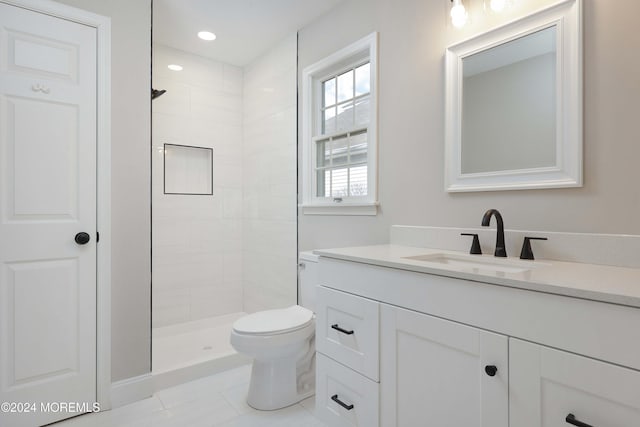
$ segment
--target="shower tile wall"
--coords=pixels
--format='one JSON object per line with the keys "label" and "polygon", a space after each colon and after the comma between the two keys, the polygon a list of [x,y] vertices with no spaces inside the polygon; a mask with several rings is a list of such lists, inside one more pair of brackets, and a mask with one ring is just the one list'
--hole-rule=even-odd
{"label": "shower tile wall", "polygon": [[293,34],[246,68],[244,75],[244,141],[243,168],[244,198],[243,221],[244,311],[251,312],[259,310],[284,307],[296,303],[297,257],[296,197],[296,86],[297,36]]}
{"label": "shower tile wall", "polygon": [[[166,89],[167,93],[153,101],[153,193],[153,326],[157,327],[240,311],[243,309],[242,262],[242,207],[243,69],[166,47],[154,45],[153,83],[154,89]],[[163,155],[162,148],[164,143],[209,147],[213,149],[213,196],[163,195]],[[179,72],[167,70],[167,64],[181,64],[185,68]]]}

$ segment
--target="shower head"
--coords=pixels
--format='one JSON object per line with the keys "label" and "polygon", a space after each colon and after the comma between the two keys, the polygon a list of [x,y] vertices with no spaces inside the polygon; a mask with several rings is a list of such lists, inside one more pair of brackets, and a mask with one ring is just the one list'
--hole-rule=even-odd
{"label": "shower head", "polygon": [[159,97],[165,93],[166,91],[167,90],[162,90],[152,89],[151,94],[151,99],[153,100]]}

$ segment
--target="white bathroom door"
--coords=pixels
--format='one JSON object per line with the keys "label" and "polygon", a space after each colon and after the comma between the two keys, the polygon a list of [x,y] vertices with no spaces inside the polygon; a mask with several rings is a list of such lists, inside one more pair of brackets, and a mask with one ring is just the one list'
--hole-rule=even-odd
{"label": "white bathroom door", "polygon": [[89,411],[96,398],[96,118],[97,36],[95,28],[0,2],[0,403],[5,402],[0,415],[0,426],[37,426]]}

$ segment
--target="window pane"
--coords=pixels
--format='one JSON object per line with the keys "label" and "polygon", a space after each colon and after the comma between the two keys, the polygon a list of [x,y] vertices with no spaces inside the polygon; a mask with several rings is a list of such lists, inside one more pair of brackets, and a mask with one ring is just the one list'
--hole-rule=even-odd
{"label": "window pane", "polygon": [[348,194],[347,188],[348,182],[348,168],[343,168],[341,169],[336,169],[332,170],[332,182],[331,197],[346,197]]}
{"label": "window pane", "polygon": [[329,182],[330,175],[328,170],[319,170],[316,172],[317,176],[317,192],[316,197],[324,197],[328,194]]}
{"label": "window pane", "polygon": [[328,134],[336,132],[336,121],[335,117],[336,111],[336,107],[332,107],[323,111],[323,119],[322,117],[323,129],[322,134]]}
{"label": "window pane", "polygon": [[348,140],[346,136],[344,137],[338,138],[332,141],[332,154],[333,166],[340,165],[345,165],[348,161]]}
{"label": "window pane", "polygon": [[353,70],[351,70],[339,76],[337,81],[338,85],[338,102],[345,101],[354,97],[354,89],[353,84],[354,74]]}
{"label": "window pane", "polygon": [[353,103],[349,102],[344,104],[338,105],[337,110],[338,111],[337,118],[337,127],[336,131],[346,130],[353,128],[354,124],[354,118]]}
{"label": "window pane", "polygon": [[355,71],[355,96],[366,94],[370,92],[370,64],[368,63],[358,67]]}
{"label": "window pane", "polygon": [[367,165],[362,165],[364,166],[353,167],[349,169],[350,185],[350,196],[367,196]]}
{"label": "window pane", "polygon": [[370,98],[367,96],[356,101],[355,108],[355,126],[365,125],[369,123],[370,117]]}
{"label": "window pane", "polygon": [[326,170],[324,174],[325,180],[325,185],[324,190],[323,197],[329,197],[330,195],[331,181],[331,172],[330,170]]}
{"label": "window pane", "polygon": [[367,160],[368,140],[366,131],[364,131],[359,133],[351,135],[350,140],[350,164],[366,162]]}
{"label": "window pane", "polygon": [[323,106],[325,107],[336,104],[336,79],[334,78],[323,83],[323,89],[324,93]]}
{"label": "window pane", "polygon": [[326,140],[322,140],[317,142],[317,155],[316,153],[317,161],[317,167],[325,167],[330,166],[330,148],[331,150],[330,142],[327,138]]}

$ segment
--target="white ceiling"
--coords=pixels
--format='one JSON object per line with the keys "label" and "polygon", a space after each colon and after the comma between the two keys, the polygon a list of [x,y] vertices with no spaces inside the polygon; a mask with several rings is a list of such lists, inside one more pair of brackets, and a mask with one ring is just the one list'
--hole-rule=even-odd
{"label": "white ceiling", "polygon": [[[343,0],[153,0],[154,19],[153,28],[154,42],[203,56],[239,66],[247,65],[278,42],[328,11]],[[199,39],[196,33],[203,30],[210,31],[218,35],[216,40],[208,42]]]}

